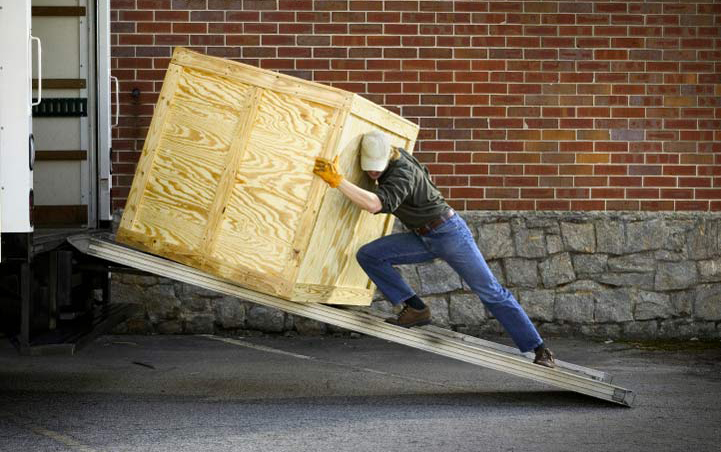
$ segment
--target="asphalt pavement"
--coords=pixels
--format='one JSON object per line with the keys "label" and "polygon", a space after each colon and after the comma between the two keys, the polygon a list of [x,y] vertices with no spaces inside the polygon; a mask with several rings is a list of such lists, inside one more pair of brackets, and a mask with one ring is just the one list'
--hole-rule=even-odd
{"label": "asphalt pavement", "polygon": [[612,373],[615,384],[636,391],[636,407],[628,408],[369,337],[247,337],[225,338],[205,336],[102,336],[74,356],[21,357],[6,339],[0,339],[0,451],[9,451],[453,451],[721,451],[721,343],[648,344],[610,343],[563,339],[547,340],[560,359]]}

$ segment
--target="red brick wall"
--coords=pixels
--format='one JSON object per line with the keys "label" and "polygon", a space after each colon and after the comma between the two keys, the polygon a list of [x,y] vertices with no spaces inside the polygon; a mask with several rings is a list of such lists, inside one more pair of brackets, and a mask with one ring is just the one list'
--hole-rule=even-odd
{"label": "red brick wall", "polygon": [[[422,126],[415,154],[428,165],[449,201],[458,209],[552,210],[721,210],[721,2],[545,1],[489,1],[111,0],[113,73],[121,79],[121,122],[114,135],[114,205],[123,207],[173,46],[185,46],[213,55],[229,58],[357,92]],[[135,87],[141,91],[137,99],[130,94]]]}

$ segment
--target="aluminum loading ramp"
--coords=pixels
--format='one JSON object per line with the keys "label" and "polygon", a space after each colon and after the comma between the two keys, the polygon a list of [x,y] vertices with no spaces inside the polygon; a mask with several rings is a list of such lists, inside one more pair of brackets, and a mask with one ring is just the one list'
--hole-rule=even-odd
{"label": "aluminum loading ramp", "polygon": [[635,396],[633,391],[609,384],[612,378],[603,372],[559,361],[555,370],[533,364],[529,354],[521,354],[518,350],[471,336],[432,326],[408,329],[384,323],[384,317],[350,308],[298,303],[246,289],[229,282],[187,266],[115,243],[110,236],[79,235],[67,239],[72,245],[85,254],[220,293],[281,310],[287,313],[304,317],[462,361],[580,393],[625,406],[632,406]]}

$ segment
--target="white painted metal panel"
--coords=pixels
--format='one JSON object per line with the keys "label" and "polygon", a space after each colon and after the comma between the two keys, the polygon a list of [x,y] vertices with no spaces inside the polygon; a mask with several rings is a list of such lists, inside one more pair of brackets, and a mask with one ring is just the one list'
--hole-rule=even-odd
{"label": "white painted metal panel", "polygon": [[[77,17],[33,17],[32,22],[34,35],[40,38],[43,43],[43,74],[46,79],[60,78],[73,79],[80,78],[80,56],[78,51],[79,33]],[[37,77],[36,72],[32,76]]]}
{"label": "white painted metal panel", "polygon": [[82,166],[80,162],[46,161],[40,161],[35,164],[37,171],[45,175],[42,179],[35,179],[35,204],[39,206],[54,206],[77,205],[80,198]]}
{"label": "white painted metal panel", "polygon": [[[97,124],[96,128],[98,136],[97,161],[98,173],[97,200],[98,198],[97,215],[99,220],[112,220],[112,212],[110,191],[112,187],[111,168],[111,150],[112,146],[111,129],[113,111],[111,105],[110,58],[110,10],[109,1],[98,1],[97,5],[96,18],[96,56],[97,78],[96,82],[98,99],[97,106]],[[117,103],[113,106],[118,110],[119,106]],[[114,115],[118,115],[117,110]]]}
{"label": "white painted metal panel", "polygon": [[82,165],[76,161],[38,161],[36,164],[36,171],[44,176],[35,180],[34,188],[35,196],[35,204],[39,206],[52,205],[77,205],[81,195],[82,186],[81,182],[82,172]]}
{"label": "white painted metal panel", "polygon": [[82,143],[80,135],[80,123],[77,117],[59,118],[35,117],[33,122],[36,150],[80,150]]}
{"label": "white painted metal panel", "polygon": [[0,0],[0,89],[0,168],[0,204],[2,211],[2,224],[1,228],[4,233],[13,232],[32,232],[29,209],[29,193],[33,186],[33,175],[30,168],[29,139],[32,128],[31,103],[31,79],[33,60],[30,37],[31,29],[31,7],[30,0]]}

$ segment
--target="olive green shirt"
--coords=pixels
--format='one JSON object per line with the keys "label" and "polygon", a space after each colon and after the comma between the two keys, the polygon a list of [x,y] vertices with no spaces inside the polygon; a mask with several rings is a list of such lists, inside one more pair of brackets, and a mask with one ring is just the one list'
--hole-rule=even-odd
{"label": "olive green shirt", "polygon": [[377,213],[392,213],[407,227],[412,229],[420,227],[437,218],[450,209],[437,187],[432,182],[427,168],[421,164],[418,160],[403,149],[399,149],[401,154],[399,159],[390,161],[388,166],[377,181],[377,186],[374,192],[380,199],[383,208]]}

